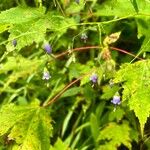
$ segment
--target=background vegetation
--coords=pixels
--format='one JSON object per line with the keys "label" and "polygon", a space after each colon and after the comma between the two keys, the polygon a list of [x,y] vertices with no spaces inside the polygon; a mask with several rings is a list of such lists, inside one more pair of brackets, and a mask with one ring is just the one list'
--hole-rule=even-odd
{"label": "background vegetation", "polygon": [[150,143],[149,139],[150,131],[149,123],[150,105],[150,53],[150,0],[10,0],[1,0],[0,5],[0,106],[0,150],[126,150],[130,149],[135,150],[146,150],[150,149]]}

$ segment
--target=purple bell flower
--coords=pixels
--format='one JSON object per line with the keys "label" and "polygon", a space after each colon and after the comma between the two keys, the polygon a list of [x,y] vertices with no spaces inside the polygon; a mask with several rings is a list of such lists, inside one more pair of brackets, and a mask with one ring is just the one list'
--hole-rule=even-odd
{"label": "purple bell flower", "polygon": [[120,105],[121,103],[120,96],[116,96],[116,94],[111,101],[114,105]]}
{"label": "purple bell flower", "polygon": [[98,79],[98,76],[95,74],[94,74],[90,77],[90,81],[93,81],[91,82],[96,83]]}
{"label": "purple bell flower", "polygon": [[47,44],[43,44],[45,45],[43,46],[45,51],[47,52],[45,53],[51,54],[52,52],[52,48],[49,43],[45,43]]}
{"label": "purple bell flower", "polygon": [[43,76],[42,79],[45,80],[49,80],[51,77],[48,71],[44,71],[46,72],[43,72]]}
{"label": "purple bell flower", "polygon": [[12,43],[15,48],[17,44],[17,40],[15,38],[12,42]]}
{"label": "purple bell flower", "polygon": [[86,33],[82,33],[81,36],[81,40],[83,40],[86,44],[86,42],[88,38],[87,34]]}

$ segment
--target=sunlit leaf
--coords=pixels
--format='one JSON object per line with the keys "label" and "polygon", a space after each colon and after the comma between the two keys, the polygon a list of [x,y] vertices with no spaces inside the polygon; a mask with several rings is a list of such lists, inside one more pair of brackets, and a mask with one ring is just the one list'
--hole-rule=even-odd
{"label": "sunlit leaf", "polygon": [[150,61],[149,60],[145,61],[140,61],[133,64],[126,64],[122,65],[121,69],[117,72],[116,76],[114,81],[117,83],[122,82],[123,92],[122,101],[128,100],[128,104],[131,110],[134,110],[135,114],[138,117],[141,127],[142,134],[143,132],[144,126],[150,113],[150,105],[149,101],[150,95],[150,70],[149,65],[150,67]]}
{"label": "sunlit leaf", "polygon": [[52,134],[52,131],[51,120],[48,113],[45,108],[41,108],[38,106],[16,106],[12,104],[8,104],[10,105],[4,105],[0,112],[0,118],[1,116],[0,125],[0,135],[8,134],[9,139],[13,140],[18,144],[18,148],[21,150],[28,150],[26,149],[35,150],[40,150],[42,149],[49,150],[50,144],[50,143],[49,139]]}

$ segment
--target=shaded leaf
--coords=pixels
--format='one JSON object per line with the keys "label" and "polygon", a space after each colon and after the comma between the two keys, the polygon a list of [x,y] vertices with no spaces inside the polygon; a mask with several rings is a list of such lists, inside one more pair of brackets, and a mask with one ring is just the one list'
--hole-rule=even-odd
{"label": "shaded leaf", "polygon": [[130,149],[131,149],[131,145],[130,140],[131,142],[130,135],[130,129],[127,123],[124,122],[123,124],[119,124],[119,125],[115,123],[111,122],[113,123],[109,123],[104,129],[100,131],[98,139],[98,141],[102,142],[101,141],[105,140],[104,143],[105,144],[100,144],[99,148],[102,150],[115,150],[122,144],[129,148]]}

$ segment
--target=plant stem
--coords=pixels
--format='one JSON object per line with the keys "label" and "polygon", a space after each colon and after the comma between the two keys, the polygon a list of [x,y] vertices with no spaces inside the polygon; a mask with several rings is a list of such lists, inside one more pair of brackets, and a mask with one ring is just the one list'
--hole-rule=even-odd
{"label": "plant stem", "polygon": [[81,80],[83,77],[83,76],[80,77],[70,83],[66,86],[55,96],[53,96],[55,97],[51,99],[46,103],[48,104],[44,104],[43,107],[46,107],[50,105],[56,101],[64,92],[74,84]]}
{"label": "plant stem", "polygon": [[[62,57],[70,53],[71,52],[75,52],[80,51],[81,52],[86,50],[95,49],[99,49],[103,47],[97,46],[87,46],[85,47],[81,47],[72,49],[61,53],[54,56],[55,59]],[[113,47],[109,47],[110,49],[121,52],[122,53],[127,54],[131,56],[140,60],[145,60],[141,58],[136,56],[137,55],[135,55],[131,53],[126,50],[124,50],[119,48]]]}

